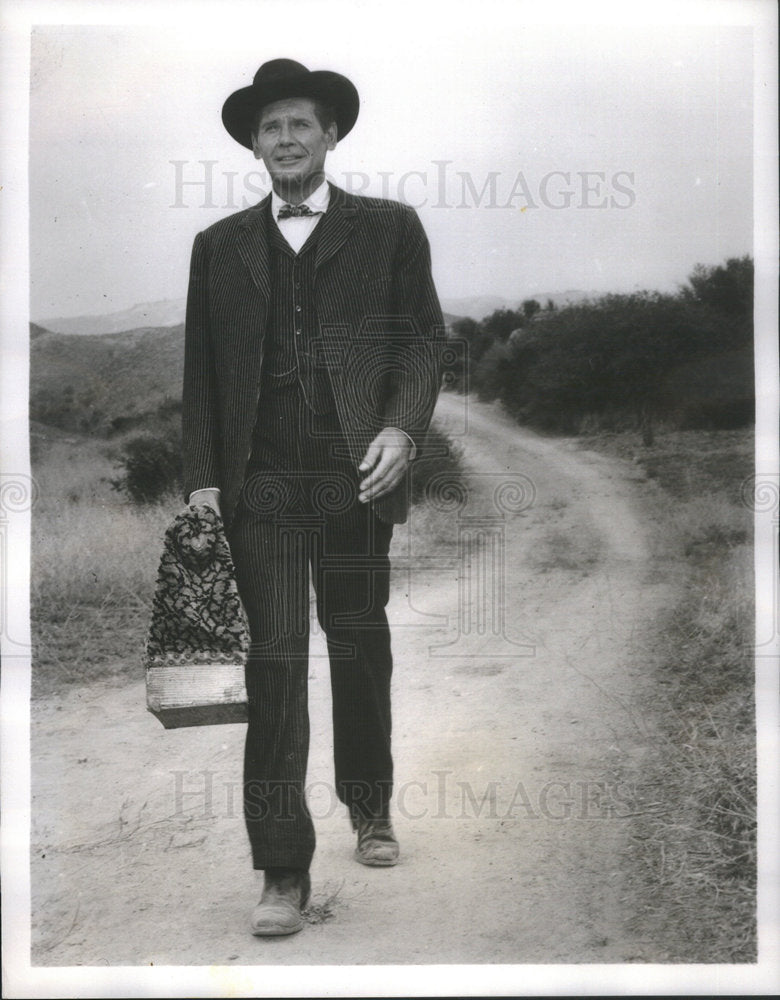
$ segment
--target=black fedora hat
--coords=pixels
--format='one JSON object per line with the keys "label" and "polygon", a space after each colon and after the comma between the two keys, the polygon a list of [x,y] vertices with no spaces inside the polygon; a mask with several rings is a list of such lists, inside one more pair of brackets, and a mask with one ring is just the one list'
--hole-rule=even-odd
{"label": "black fedora hat", "polygon": [[222,122],[229,133],[238,143],[252,150],[251,132],[255,114],[262,107],[274,101],[296,97],[304,97],[320,101],[332,107],[335,114],[339,141],[354,127],[359,112],[359,97],[356,89],[349,79],[338,73],[323,70],[311,71],[301,64],[293,60],[281,58],[264,63],[255,74],[252,85],[237,90],[228,97],[222,109]]}

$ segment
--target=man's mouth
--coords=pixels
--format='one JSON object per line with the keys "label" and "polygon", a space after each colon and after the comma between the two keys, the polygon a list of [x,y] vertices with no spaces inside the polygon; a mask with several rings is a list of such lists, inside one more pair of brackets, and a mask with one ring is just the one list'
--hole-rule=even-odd
{"label": "man's mouth", "polygon": [[276,157],[276,162],[283,164],[296,163],[304,157],[297,155],[289,154],[291,155],[280,156]]}

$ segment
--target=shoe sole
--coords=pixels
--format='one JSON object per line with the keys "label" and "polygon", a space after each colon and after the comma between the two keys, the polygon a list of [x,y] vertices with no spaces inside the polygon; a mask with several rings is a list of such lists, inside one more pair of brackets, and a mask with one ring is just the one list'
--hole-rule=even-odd
{"label": "shoe sole", "polygon": [[300,925],[292,928],[286,928],[277,927],[260,930],[253,928],[251,930],[253,936],[260,937],[266,937],[287,936],[299,932],[303,929],[304,925],[302,921]]}
{"label": "shoe sole", "polygon": [[354,856],[357,861],[365,866],[372,867],[389,867],[397,865],[399,859],[398,858],[386,860],[376,859],[368,859],[364,857],[356,850]]}

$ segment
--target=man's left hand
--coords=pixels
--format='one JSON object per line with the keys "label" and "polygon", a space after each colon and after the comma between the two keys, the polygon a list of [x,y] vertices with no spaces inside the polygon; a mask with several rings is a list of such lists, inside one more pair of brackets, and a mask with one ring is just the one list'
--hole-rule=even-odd
{"label": "man's left hand", "polygon": [[371,443],[357,471],[370,473],[360,483],[359,501],[363,503],[376,499],[387,494],[400,482],[409,463],[412,449],[412,441],[404,432],[395,427],[385,427]]}

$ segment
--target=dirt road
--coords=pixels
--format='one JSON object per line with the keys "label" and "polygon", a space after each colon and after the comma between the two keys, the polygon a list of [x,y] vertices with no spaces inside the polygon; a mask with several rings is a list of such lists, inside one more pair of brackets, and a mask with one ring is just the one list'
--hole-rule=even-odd
{"label": "dirt road", "polygon": [[330,703],[324,645],[317,635],[312,646],[310,799],[318,834],[311,924],[293,938],[270,941],[251,938],[246,919],[259,894],[259,878],[251,872],[238,787],[243,735],[240,725],[166,732],[144,708],[143,682],[78,690],[33,705],[33,962],[37,965],[184,965],[627,962],[663,960],[650,942],[636,938],[628,926],[636,917],[628,829],[652,723],[648,672],[655,615],[674,595],[653,561],[637,472],[565,442],[545,440],[520,430],[496,409],[447,396],[440,402],[437,419],[461,439],[471,479],[465,507],[444,494],[460,537],[459,556],[447,555],[423,569],[414,566],[416,521],[395,538],[396,574],[390,613],[395,626],[394,734],[397,780],[395,819],[403,860],[395,869],[366,869],[352,861],[352,831],[331,789]]}

